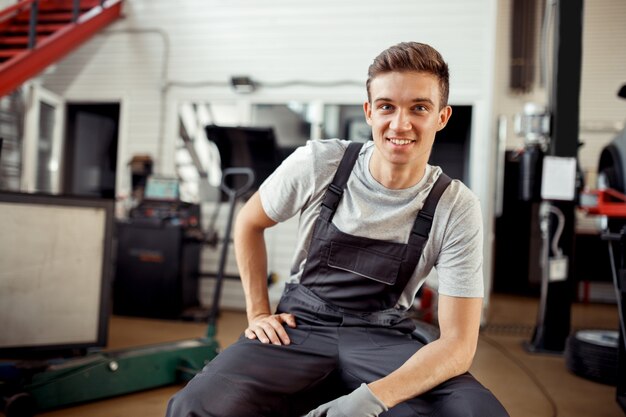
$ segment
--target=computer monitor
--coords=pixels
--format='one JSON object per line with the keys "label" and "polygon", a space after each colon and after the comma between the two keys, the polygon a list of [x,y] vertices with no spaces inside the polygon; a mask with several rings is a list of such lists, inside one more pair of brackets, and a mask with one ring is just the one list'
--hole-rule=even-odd
{"label": "computer monitor", "polygon": [[147,180],[144,192],[144,200],[169,201],[178,201],[180,194],[180,184],[177,178],[168,177],[150,176]]}

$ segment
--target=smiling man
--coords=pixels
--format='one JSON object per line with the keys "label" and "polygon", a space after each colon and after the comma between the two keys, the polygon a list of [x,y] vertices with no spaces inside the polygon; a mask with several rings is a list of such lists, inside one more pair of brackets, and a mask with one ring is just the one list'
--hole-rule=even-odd
{"label": "smiling man", "polygon": [[431,152],[436,132],[444,128],[453,111],[447,104],[447,98],[441,97],[438,79],[435,75],[423,72],[405,71],[407,72],[384,72],[370,79],[368,84],[369,98],[364,107],[367,122],[372,128],[372,132],[377,152],[373,154],[370,163],[370,170],[377,181],[391,189],[401,189],[411,187],[421,180]]}
{"label": "smiling man", "polygon": [[[311,141],[288,157],[239,212],[235,228],[235,250],[246,297],[248,326],[239,341],[227,348],[169,402],[168,416],[326,416],[349,417],[372,416],[508,416],[500,402],[468,373],[477,345],[483,294],[482,259],[482,219],[477,197],[458,180],[452,180],[428,161],[437,132],[445,127],[453,111],[447,103],[449,83],[448,67],[438,52],[424,43],[400,43],[382,52],[369,68],[364,112],[374,140],[363,145],[341,140]],[[267,284],[267,261],[264,230],[296,215],[300,216],[298,241],[292,272],[276,312],[270,311]],[[431,269],[436,268],[439,284],[439,339],[424,345],[410,336],[415,326],[406,313]]]}

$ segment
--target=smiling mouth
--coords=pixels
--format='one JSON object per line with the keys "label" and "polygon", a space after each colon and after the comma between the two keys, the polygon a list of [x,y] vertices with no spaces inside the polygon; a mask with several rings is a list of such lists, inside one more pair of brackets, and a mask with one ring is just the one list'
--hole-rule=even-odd
{"label": "smiling mouth", "polygon": [[392,144],[397,145],[407,145],[412,143],[416,141],[415,140],[409,139],[391,138],[386,139],[392,143]]}

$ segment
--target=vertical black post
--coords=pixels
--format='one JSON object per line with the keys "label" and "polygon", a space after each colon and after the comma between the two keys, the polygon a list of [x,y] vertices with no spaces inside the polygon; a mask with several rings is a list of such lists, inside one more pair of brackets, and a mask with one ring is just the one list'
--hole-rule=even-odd
{"label": "vertical black post", "polygon": [[578,152],[579,138],[579,102],[581,77],[582,55],[583,0],[557,0],[556,27],[554,50],[551,99],[552,111],[551,139],[549,153],[556,156],[576,157]]}
{"label": "vertical black post", "polygon": [[72,18],[72,22],[74,22],[74,23],[78,20],[80,9],[80,0],[73,0]]}
{"label": "vertical black post", "polygon": [[37,0],[31,4],[31,8],[29,26],[28,48],[33,49],[36,44],[37,25],[38,15],[38,7],[39,1]]}
{"label": "vertical black post", "polygon": [[[551,113],[552,117],[551,136],[548,154],[552,156],[576,158],[579,144],[579,104],[582,52],[583,0],[557,0],[556,4],[551,102]],[[545,296],[545,305],[530,347],[533,350],[559,353],[564,351],[571,324],[571,307],[575,292],[573,264],[575,232],[575,201],[551,201],[551,205],[562,212],[564,216],[564,228],[558,243],[564,256],[568,258],[567,276],[565,280],[548,282]],[[556,216],[550,215],[550,239],[554,239],[554,231],[556,227]],[[544,171],[543,175],[550,175]]]}
{"label": "vertical black post", "polygon": [[[625,330],[626,324],[626,227],[622,227],[620,235],[620,258],[616,265],[612,255],[611,260],[614,264],[613,272],[615,275],[616,293],[618,298],[617,302],[620,326],[619,328],[618,351],[618,365],[616,395],[616,401],[625,413],[626,411],[626,346],[625,342],[626,338],[626,334]],[[609,246],[614,243],[609,241]]]}

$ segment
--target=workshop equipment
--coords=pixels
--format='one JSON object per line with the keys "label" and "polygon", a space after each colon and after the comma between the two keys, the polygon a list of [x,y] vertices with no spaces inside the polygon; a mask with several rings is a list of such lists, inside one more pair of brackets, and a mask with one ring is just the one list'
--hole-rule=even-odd
{"label": "workshop equipment", "polygon": [[[577,162],[579,144],[580,80],[581,76],[583,0],[557,0],[545,3],[543,42],[549,45],[542,55],[542,68],[550,72],[546,87],[548,101],[544,116],[541,108],[536,106],[525,109],[526,128],[522,130],[526,137],[526,158],[523,164],[524,170],[522,174],[524,197],[540,202],[539,219],[542,240],[541,259],[541,295],[537,321],[531,340],[523,345],[531,353],[563,353],[570,330],[572,297],[574,285],[573,262],[577,195],[580,184]],[[544,136],[547,140],[531,140],[534,133]],[[559,178],[553,174],[557,172],[564,172],[564,176]],[[549,50],[552,56],[551,61],[547,57]]]}
{"label": "workshop equipment", "polygon": [[[604,230],[601,239],[608,241],[608,246],[618,311],[619,328],[617,333],[600,332],[604,340],[592,339],[583,340],[578,331],[568,339],[567,364],[572,372],[593,379],[616,384],[616,401],[626,413],[626,194],[626,129],[623,129],[601,152],[598,168],[598,189],[582,192],[580,206],[587,214],[597,216],[602,220]],[[610,355],[617,353],[617,369],[608,369],[615,361],[611,361]],[[626,99],[626,83],[618,92],[619,97]],[[614,244],[620,248],[617,257],[614,252]],[[580,346],[586,350],[577,350]],[[598,350],[597,345],[603,345]]]}
{"label": "workshop equipment", "polygon": [[[236,202],[238,198],[245,194],[254,182],[254,172],[246,168],[231,168],[223,171],[221,188],[229,197],[229,215],[223,243],[212,308],[205,337],[130,349],[91,353],[81,357],[57,360],[0,362],[0,391],[2,403],[0,409],[8,417],[31,417],[37,412],[177,383],[190,379],[218,354],[219,345],[215,338],[221,290]],[[233,189],[226,185],[225,178],[241,174],[247,178],[246,182],[237,189]]]}
{"label": "workshop equipment", "polygon": [[198,285],[201,251],[207,243],[206,238],[208,234],[202,230],[200,205],[182,201],[179,195],[179,179],[174,177],[164,177],[151,175],[146,179],[141,198],[136,206],[131,209],[128,218],[116,222],[117,243],[115,275],[113,283],[113,314],[168,319],[179,319],[184,317],[186,310],[199,307]]}
{"label": "workshop equipment", "polygon": [[[619,331],[614,331],[590,329],[579,330],[569,337],[565,354],[567,367],[576,374],[592,380],[610,384],[617,385],[616,398],[619,405],[626,411],[626,304],[626,195],[614,189],[609,188],[584,192],[581,197],[581,207],[587,214],[605,217],[606,227],[602,234],[602,239],[607,241],[613,275],[613,281],[618,309]],[[620,248],[617,257],[614,252],[614,242]]]}

